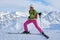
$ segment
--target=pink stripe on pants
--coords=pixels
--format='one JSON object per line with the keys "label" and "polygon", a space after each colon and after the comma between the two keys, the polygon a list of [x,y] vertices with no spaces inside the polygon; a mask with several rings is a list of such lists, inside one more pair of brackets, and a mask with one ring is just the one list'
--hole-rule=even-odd
{"label": "pink stripe on pants", "polygon": [[30,23],[33,23],[38,30],[39,32],[43,32],[43,31],[38,25],[37,21],[35,20],[27,20],[24,24],[24,30],[27,31],[28,31],[27,25]]}

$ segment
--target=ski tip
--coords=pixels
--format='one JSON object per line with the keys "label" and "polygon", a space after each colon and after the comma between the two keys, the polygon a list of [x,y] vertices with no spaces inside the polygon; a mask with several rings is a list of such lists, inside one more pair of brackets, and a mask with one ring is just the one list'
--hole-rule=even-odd
{"label": "ski tip", "polygon": [[49,39],[48,35],[46,38]]}

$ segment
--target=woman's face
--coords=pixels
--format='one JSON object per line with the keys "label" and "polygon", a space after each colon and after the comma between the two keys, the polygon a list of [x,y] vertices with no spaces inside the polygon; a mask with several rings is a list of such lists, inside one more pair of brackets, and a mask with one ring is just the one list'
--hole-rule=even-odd
{"label": "woman's face", "polygon": [[30,7],[30,10],[33,10],[33,7]]}

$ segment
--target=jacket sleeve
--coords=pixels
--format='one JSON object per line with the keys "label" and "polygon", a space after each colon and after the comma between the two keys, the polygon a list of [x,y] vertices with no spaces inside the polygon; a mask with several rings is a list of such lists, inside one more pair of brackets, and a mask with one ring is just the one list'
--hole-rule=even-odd
{"label": "jacket sleeve", "polygon": [[39,14],[39,12],[35,10],[35,13],[38,14]]}
{"label": "jacket sleeve", "polygon": [[40,17],[42,13],[35,10],[36,14],[37,13]]}

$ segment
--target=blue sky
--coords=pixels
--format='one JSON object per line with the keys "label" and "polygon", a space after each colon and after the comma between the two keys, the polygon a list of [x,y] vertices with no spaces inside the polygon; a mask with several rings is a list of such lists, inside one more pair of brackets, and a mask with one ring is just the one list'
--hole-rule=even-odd
{"label": "blue sky", "polygon": [[[60,9],[60,7],[59,2],[60,4],[59,0],[0,0],[0,11],[28,11],[29,9],[30,4],[33,4],[36,9],[40,11],[40,10],[44,10],[48,11]],[[57,2],[57,3],[56,4],[56,2]]]}
{"label": "blue sky", "polygon": [[35,1],[36,2],[40,2],[45,5],[51,5],[49,3],[44,0],[30,0],[34,2]]}

